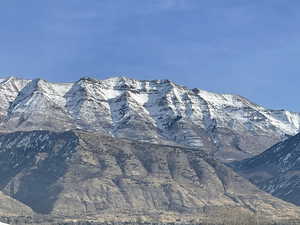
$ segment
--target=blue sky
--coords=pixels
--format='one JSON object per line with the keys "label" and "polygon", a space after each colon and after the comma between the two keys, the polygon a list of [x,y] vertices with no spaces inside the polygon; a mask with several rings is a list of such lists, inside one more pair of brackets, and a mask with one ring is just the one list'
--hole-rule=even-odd
{"label": "blue sky", "polygon": [[280,109],[284,108],[300,112],[298,101],[300,74],[300,29],[300,1],[293,0],[153,0],[25,0],[0,1],[0,76],[12,75],[29,78],[42,78],[52,81],[74,81],[83,76],[91,76],[101,79],[111,76],[126,76],[139,79],[168,79],[191,88],[196,87],[222,93],[235,93],[246,97],[255,102],[270,108]]}

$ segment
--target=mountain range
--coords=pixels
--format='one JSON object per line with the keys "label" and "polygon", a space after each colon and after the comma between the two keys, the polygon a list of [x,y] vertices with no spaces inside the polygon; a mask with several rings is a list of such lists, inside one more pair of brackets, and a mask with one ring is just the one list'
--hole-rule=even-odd
{"label": "mountain range", "polygon": [[[0,187],[7,199],[3,202],[4,206],[12,206],[3,214],[8,215],[26,215],[27,221],[36,222],[36,218],[50,216],[61,221],[92,221],[101,222],[113,220],[124,221],[141,218],[146,221],[174,222],[179,220],[183,223],[201,221],[207,217],[211,220],[216,217],[232,216],[233,212],[238,212],[240,220],[243,215],[262,216],[271,220],[285,220],[298,217],[300,213],[300,208],[276,198],[262,191],[221,163],[213,159],[204,151],[199,149],[134,141],[126,139],[116,138],[102,134],[78,130],[64,132],[42,131],[28,131],[0,134],[0,178]],[[20,224],[26,223],[22,219]]]}
{"label": "mountain range", "polygon": [[41,79],[29,80],[11,77],[0,80],[0,97],[1,101],[0,112],[0,130],[4,131],[45,130],[63,131],[73,129],[82,129],[88,131],[100,131],[116,137],[127,138],[142,141],[167,144],[175,144],[192,147],[205,147],[214,157],[223,161],[229,161],[247,158],[257,154],[287,137],[298,133],[300,128],[300,114],[282,110],[269,110],[255,104],[244,98],[237,95],[211,93],[198,89],[189,89],[167,80],[141,81],[122,77],[117,77],[104,80],[97,80],[90,78],[83,78],[73,83],[52,83]]}
{"label": "mountain range", "polygon": [[261,154],[251,158],[232,163],[233,167],[241,174],[263,190],[275,196],[300,206],[300,133],[290,138],[275,145]]}
{"label": "mountain range", "polygon": [[101,80],[85,77],[73,83],[54,83],[41,79],[28,80],[14,77],[0,79],[0,220],[12,224],[63,224],[74,221],[92,221],[96,222],[113,221],[134,221],[179,222],[192,224],[200,221],[209,220],[217,225],[216,218],[241,220],[242,215],[248,218],[264,218],[270,221],[298,219],[300,215],[298,192],[298,165],[297,154],[300,143],[298,132],[300,128],[300,114],[284,110],[275,110],[267,109],[237,95],[213,93],[198,89],[190,89],[167,80],[157,80],[149,81],[118,77]]}

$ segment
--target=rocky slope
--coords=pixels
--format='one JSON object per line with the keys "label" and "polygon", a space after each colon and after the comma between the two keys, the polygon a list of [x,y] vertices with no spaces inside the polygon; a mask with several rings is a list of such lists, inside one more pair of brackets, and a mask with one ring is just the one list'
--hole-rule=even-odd
{"label": "rocky slope", "polygon": [[[29,207],[22,203],[0,192],[0,217],[3,216],[28,216],[33,215],[33,211]],[[1,225],[1,222],[0,224]]]}
{"label": "rocky slope", "polygon": [[288,135],[294,135],[299,132],[300,120],[300,114],[282,110],[268,110],[251,102],[241,96],[216,94],[197,89],[189,89],[166,80],[143,81],[120,77],[103,80],[97,80],[89,78],[83,78],[74,83],[51,83],[41,79],[27,80],[12,77],[0,80],[0,130],[4,131],[31,130],[66,130],[79,128],[89,131],[100,131],[116,137],[124,137],[137,140],[157,143],[174,144],[193,147],[204,147],[217,158],[226,161],[246,158],[257,154],[283,139]]}
{"label": "rocky slope", "polygon": [[232,164],[235,169],[240,173],[262,189],[270,193],[275,196],[298,205],[300,205],[300,134],[296,135],[275,145],[258,156],[238,162]]}
{"label": "rocky slope", "polygon": [[185,148],[177,146],[161,145],[116,138],[102,134],[82,131],[54,132],[47,131],[27,131],[0,135],[0,187],[3,193],[19,202],[19,207],[15,207],[13,213],[18,214],[30,207],[39,217],[46,216],[66,220],[115,220],[119,221],[132,219],[136,220],[141,219],[145,220],[170,221],[178,219],[185,222],[208,215],[227,215],[222,213],[229,209],[235,212],[247,212],[251,214],[258,214],[275,219],[290,219],[300,215],[300,210],[293,205],[273,197],[259,190],[253,185],[235,173],[229,168],[208,156],[206,152],[201,149]]}

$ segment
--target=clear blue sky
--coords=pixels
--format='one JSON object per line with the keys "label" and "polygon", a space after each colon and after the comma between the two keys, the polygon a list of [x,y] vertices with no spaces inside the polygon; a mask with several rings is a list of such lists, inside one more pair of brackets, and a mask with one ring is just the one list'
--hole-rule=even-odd
{"label": "clear blue sky", "polygon": [[266,107],[279,109],[284,108],[300,112],[300,105],[298,101],[300,81],[300,1],[295,0],[147,0],[6,0],[0,2],[0,76],[14,75],[29,78],[39,77],[52,81],[74,81],[83,76],[92,76],[100,79],[120,75],[140,79],[169,79],[192,88],[196,87],[217,92],[234,93],[242,95]]}

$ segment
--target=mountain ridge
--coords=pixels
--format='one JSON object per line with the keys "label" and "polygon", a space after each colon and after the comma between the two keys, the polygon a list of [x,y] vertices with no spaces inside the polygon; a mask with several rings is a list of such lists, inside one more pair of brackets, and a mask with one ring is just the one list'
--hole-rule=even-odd
{"label": "mountain ridge", "polygon": [[268,110],[238,95],[217,94],[199,89],[189,89],[167,80],[142,81],[123,77],[117,77],[101,80],[85,77],[73,83],[52,83],[42,79],[27,80],[11,77],[6,79],[0,79],[0,165],[0,198],[4,205],[0,206],[9,216],[3,222],[18,220],[24,222],[20,215],[29,215],[25,220],[29,223],[36,221],[45,222],[51,217],[63,222],[72,220],[85,221],[97,221],[117,219],[117,222],[144,217],[148,221],[176,221],[185,218],[183,222],[203,220],[206,216],[212,223],[212,215],[222,218],[235,213],[256,218],[262,215],[270,221],[297,219],[300,214],[299,207],[276,198],[260,190],[225,164],[234,160],[249,159],[254,156],[259,157],[262,151],[278,142],[290,141],[288,137],[299,132],[300,122],[300,114],[282,110]]}
{"label": "mountain ridge", "polygon": [[300,204],[300,134],[294,135],[296,136],[291,137],[284,141],[280,142],[258,155],[251,158],[236,162],[233,162],[231,165],[237,172],[249,180],[263,190],[273,195],[274,196],[295,204],[299,206]]}
{"label": "mountain ridge", "polygon": [[117,77],[100,80],[84,77],[73,83],[52,83],[42,79],[27,80],[19,78],[11,77],[3,80],[0,84],[0,95],[3,104],[0,108],[0,130],[7,131],[45,129],[54,130],[83,129],[89,131],[101,131],[117,137],[125,137],[133,139],[159,143],[169,143],[197,147],[206,146],[217,158],[227,161],[246,158],[257,154],[288,136],[296,134],[300,128],[300,114],[282,110],[268,110],[238,95],[218,94],[198,89],[190,89],[176,84],[168,80],[156,80],[150,81],[133,79],[122,77]]}
{"label": "mountain ridge", "polygon": [[275,198],[257,188],[246,180],[235,173],[227,166],[211,158],[204,149],[198,149],[163,145],[117,138],[97,132],[89,132],[78,130],[61,132],[45,131],[20,131],[7,134],[0,134],[0,165],[2,169],[0,173],[0,187],[3,193],[24,205],[10,210],[13,215],[29,207],[34,211],[33,217],[42,218],[52,217],[63,221],[74,220],[82,221],[87,220],[97,221],[114,217],[127,221],[131,218],[138,219],[141,215],[149,219],[145,221],[174,221],[181,218],[183,223],[193,219],[202,219],[210,215],[216,215],[236,211],[254,216],[261,215],[265,218],[277,220],[297,219],[300,209],[291,204]]}

